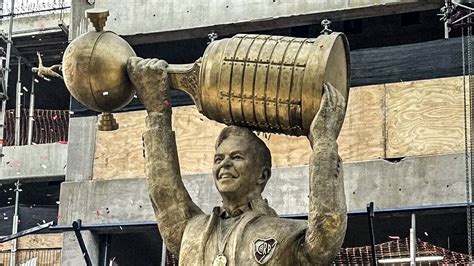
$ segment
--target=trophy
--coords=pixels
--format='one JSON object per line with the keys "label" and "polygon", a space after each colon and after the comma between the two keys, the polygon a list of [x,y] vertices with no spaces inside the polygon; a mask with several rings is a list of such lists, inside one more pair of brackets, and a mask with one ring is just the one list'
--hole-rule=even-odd
{"label": "trophy", "polygon": [[[208,118],[222,123],[247,127],[260,131],[286,134],[298,136],[307,134],[311,123],[319,109],[322,95],[323,84],[328,81],[343,94],[347,102],[350,78],[350,62],[348,42],[344,34],[340,33],[322,34],[315,39],[251,34],[238,34],[230,38],[214,41],[209,44],[202,57],[192,64],[170,64],[167,69],[171,88],[183,91],[192,98],[198,110]],[[127,105],[133,97],[134,90],[127,73],[126,64],[128,58],[136,54],[127,42],[113,32],[103,30],[108,14],[107,10],[93,9],[85,12],[96,29],[80,36],[70,43],[63,56],[63,73],[66,86],[73,96],[80,102],[89,108],[103,113],[98,124],[99,130],[113,130],[119,128],[111,113]]]}

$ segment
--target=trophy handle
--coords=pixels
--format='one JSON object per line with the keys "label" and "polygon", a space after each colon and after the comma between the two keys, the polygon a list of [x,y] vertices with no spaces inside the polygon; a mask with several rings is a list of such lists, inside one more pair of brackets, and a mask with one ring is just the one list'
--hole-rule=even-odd
{"label": "trophy handle", "polygon": [[195,63],[189,64],[168,64],[167,70],[171,88],[179,90],[184,92],[188,94],[193,100],[199,112],[202,112],[202,107],[199,90],[199,76],[201,64],[201,59],[198,59]]}

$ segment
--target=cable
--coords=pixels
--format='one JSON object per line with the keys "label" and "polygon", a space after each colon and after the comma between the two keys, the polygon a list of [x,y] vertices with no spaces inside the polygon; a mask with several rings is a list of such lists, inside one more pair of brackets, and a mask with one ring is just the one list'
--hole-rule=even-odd
{"label": "cable", "polygon": [[472,115],[474,112],[474,97],[473,93],[474,81],[474,77],[472,71],[472,28],[471,24],[472,20],[470,15],[467,19],[467,55],[468,59],[467,64],[468,64],[469,90],[469,101],[470,107],[469,114],[469,128],[465,130],[467,134],[468,131],[470,139],[468,148],[470,165],[469,173],[466,177],[466,188],[467,210],[467,217],[468,249],[470,260],[472,260],[472,240],[473,236],[472,227],[473,223],[472,222],[472,190],[473,180],[472,171],[474,164],[473,157],[474,153],[473,149],[474,143],[473,144],[474,139],[472,127],[474,123],[474,118]]}
{"label": "cable", "polygon": [[469,147],[470,142],[469,139],[470,133],[468,125],[468,120],[467,118],[471,116],[468,114],[467,105],[468,100],[467,96],[466,77],[466,51],[465,42],[464,27],[462,27],[461,30],[462,54],[463,72],[463,81],[464,115],[464,127],[465,135],[464,133],[465,156],[465,173],[466,191],[467,211],[467,225],[469,253],[469,258],[471,255],[471,247],[470,249],[471,244],[470,240],[472,239],[471,234],[471,215],[469,203],[470,195],[469,185],[470,181],[470,153],[469,155],[470,145]]}

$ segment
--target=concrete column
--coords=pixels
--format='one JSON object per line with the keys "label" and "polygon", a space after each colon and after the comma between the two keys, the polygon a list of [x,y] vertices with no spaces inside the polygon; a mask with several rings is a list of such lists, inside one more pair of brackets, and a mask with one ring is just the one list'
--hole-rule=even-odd
{"label": "concrete column", "polygon": [[92,179],[93,171],[93,164],[96,140],[96,130],[97,116],[91,116],[89,117],[76,117],[70,118],[69,122],[68,145],[67,167],[66,176],[66,181],[83,181]]}
{"label": "concrete column", "polygon": [[[68,266],[85,265],[85,260],[74,232],[70,231],[71,232],[64,232],[63,237],[63,244],[61,258],[61,266]],[[83,230],[85,231],[81,231],[83,238],[93,265],[99,265],[99,253],[100,243],[98,235],[95,234],[89,231]]]}
{"label": "concrete column", "polygon": [[87,32],[89,23],[85,15],[85,10],[89,9],[94,8],[94,4],[89,4],[96,1],[80,0],[75,0],[71,2],[70,24],[69,31],[69,41],[71,41],[83,33]]}

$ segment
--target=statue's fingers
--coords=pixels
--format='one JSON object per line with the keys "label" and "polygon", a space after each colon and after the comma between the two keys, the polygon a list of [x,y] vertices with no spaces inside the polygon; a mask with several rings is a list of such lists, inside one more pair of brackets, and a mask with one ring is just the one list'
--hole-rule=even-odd
{"label": "statue's fingers", "polygon": [[329,101],[329,91],[328,87],[326,83],[324,83],[323,86],[323,93],[321,99],[321,105],[320,103],[321,107],[325,106],[324,107],[328,105]]}
{"label": "statue's fingers", "polygon": [[155,64],[156,64],[157,60],[156,58],[153,58],[149,59],[144,59],[146,60],[146,64],[145,62],[144,67],[149,69],[153,69]]}
{"label": "statue's fingers", "polygon": [[164,60],[159,60],[157,64],[158,64],[160,68],[164,68],[163,69],[168,67],[168,63]]}
{"label": "statue's fingers", "polygon": [[136,66],[138,63],[139,62],[142,60],[143,60],[143,59],[139,57],[133,56],[134,57],[129,57],[127,60],[127,65],[130,66]]}
{"label": "statue's fingers", "polygon": [[332,90],[333,102],[335,108],[339,106],[341,99],[343,99],[342,95],[339,90],[335,87],[331,85]]}
{"label": "statue's fingers", "polygon": [[133,72],[137,69],[138,65],[138,63],[142,61],[143,59],[139,57],[129,57],[127,60],[127,71],[129,74],[129,75],[133,74]]}
{"label": "statue's fingers", "polygon": [[337,107],[341,107],[344,108],[346,103],[344,95],[342,95],[342,94],[339,90],[335,89],[336,104]]}
{"label": "statue's fingers", "polygon": [[336,101],[335,88],[328,82],[326,83],[325,84],[327,89],[328,107],[333,108],[336,106]]}
{"label": "statue's fingers", "polygon": [[151,67],[151,69],[155,70],[159,71],[157,70],[165,71],[165,70],[168,65],[166,61],[162,60],[160,60],[156,59],[150,67]]}

